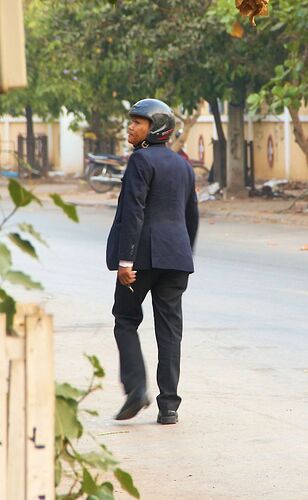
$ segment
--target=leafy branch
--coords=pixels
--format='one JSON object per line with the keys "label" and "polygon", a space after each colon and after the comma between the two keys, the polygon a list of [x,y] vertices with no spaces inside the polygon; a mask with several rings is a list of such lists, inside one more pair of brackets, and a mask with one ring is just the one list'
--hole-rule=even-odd
{"label": "leafy branch", "polygon": [[[101,444],[90,434],[96,445],[96,450],[88,453],[82,453],[77,450],[78,440],[84,436],[84,429],[79,416],[81,410],[80,405],[88,396],[102,386],[96,382],[106,376],[97,357],[85,355],[92,367],[92,375],[88,388],[84,390],[77,389],[69,384],[56,384],[56,453],[55,457],[56,471],[56,488],[61,491],[61,483],[68,477],[73,478],[68,494],[57,494],[57,500],[71,500],[81,498],[89,500],[110,500],[114,499],[112,483],[104,481],[102,477],[107,471],[112,472],[114,476],[119,482],[122,488],[135,498],[140,498],[140,494],[136,488],[130,475],[118,467],[118,463],[105,445]],[[92,415],[98,416],[97,412],[90,410],[84,410]]]}
{"label": "leafy branch", "polygon": [[[9,244],[12,244],[20,250],[35,259],[40,259],[32,242],[24,237],[24,233],[42,244],[47,245],[38,231],[30,224],[25,223],[17,225],[22,234],[17,231],[6,233],[4,229],[10,219],[15,215],[17,211],[33,203],[43,206],[41,200],[32,192],[24,188],[19,182],[14,179],[9,179],[8,192],[13,203],[13,207],[7,215],[3,215],[3,219],[0,223],[0,280],[1,284],[0,293],[0,312],[6,314],[8,331],[11,329],[16,308],[16,300],[3,288],[6,283],[22,286],[27,289],[43,289],[41,283],[33,280],[30,276],[21,271],[12,269],[12,258]],[[65,203],[59,195],[50,195],[54,203],[73,221],[78,222],[78,215],[75,206],[71,204]]]}

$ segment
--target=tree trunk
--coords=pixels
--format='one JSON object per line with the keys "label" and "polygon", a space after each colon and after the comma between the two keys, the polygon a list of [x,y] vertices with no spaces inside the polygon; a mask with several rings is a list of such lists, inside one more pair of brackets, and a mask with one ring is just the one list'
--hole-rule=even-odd
{"label": "tree trunk", "polygon": [[95,110],[92,111],[90,126],[91,132],[93,132],[95,134],[97,142],[98,142],[99,144],[102,139],[102,128],[101,119],[99,111]]}
{"label": "tree trunk", "polygon": [[244,103],[237,104],[230,102],[228,106],[228,132],[227,155],[227,196],[235,196],[240,198],[247,197],[248,193],[245,187],[244,156]]}
{"label": "tree trunk", "polygon": [[27,105],[25,109],[26,122],[27,134],[26,132],[27,150],[27,163],[33,168],[35,168],[35,139],[34,135],[33,118],[33,114],[31,105]]}
{"label": "tree trunk", "polygon": [[[214,173],[214,181],[219,182],[221,188],[226,186],[226,140],[222,125],[221,116],[218,103],[218,99],[216,98],[209,101],[215,122],[218,139],[219,147],[219,155],[216,154],[215,148],[214,147],[214,159],[213,163]],[[217,159],[215,156],[219,156]]]}
{"label": "tree trunk", "polygon": [[190,131],[193,126],[197,121],[200,116],[202,111],[202,107],[204,103],[204,99],[200,99],[199,103],[198,104],[197,110],[194,111],[193,115],[186,117],[178,115],[175,115],[182,121],[183,125],[183,131],[179,138],[176,139],[173,143],[171,147],[172,150],[176,152],[180,151],[184,146],[187,140]]}
{"label": "tree trunk", "polygon": [[305,135],[303,127],[299,117],[299,113],[296,109],[289,107],[289,111],[292,119],[293,125],[293,131],[295,138],[296,143],[297,143],[305,155],[306,159],[307,167],[308,165],[308,137],[306,136]]}

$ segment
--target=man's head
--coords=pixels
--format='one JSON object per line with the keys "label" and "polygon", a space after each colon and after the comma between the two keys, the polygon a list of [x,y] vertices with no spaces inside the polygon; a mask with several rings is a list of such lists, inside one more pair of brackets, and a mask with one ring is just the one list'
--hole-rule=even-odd
{"label": "man's head", "polygon": [[130,116],[130,121],[128,129],[128,142],[133,145],[136,146],[146,140],[150,130],[151,125],[151,121],[146,118],[136,115]]}
{"label": "man's head", "polygon": [[144,99],[134,104],[129,112],[131,123],[128,130],[128,141],[135,146],[145,141],[149,144],[160,144],[168,141],[174,129],[175,123],[173,112],[168,105],[161,101],[156,99]]}

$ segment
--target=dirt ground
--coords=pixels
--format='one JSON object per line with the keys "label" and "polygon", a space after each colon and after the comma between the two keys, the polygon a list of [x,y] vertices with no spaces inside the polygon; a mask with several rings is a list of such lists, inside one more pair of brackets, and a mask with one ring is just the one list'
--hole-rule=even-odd
{"label": "dirt ground", "polygon": [[[308,225],[308,183],[292,182],[279,188],[281,194],[272,196],[268,195],[248,197],[244,199],[231,198],[224,200],[222,195],[217,195],[216,199],[199,202],[200,216],[212,219],[219,218],[246,219],[256,222],[270,222],[288,224]],[[73,203],[79,206],[116,205],[119,192],[119,188],[115,188],[107,193],[99,194],[93,191],[85,180],[70,176],[44,179],[24,181],[24,186],[32,190],[44,201],[49,200],[49,193],[57,193],[63,197],[65,201]],[[7,192],[3,189],[7,183],[6,179],[0,179],[0,189],[2,197],[7,197]],[[198,187],[198,198],[202,192],[207,187]]]}

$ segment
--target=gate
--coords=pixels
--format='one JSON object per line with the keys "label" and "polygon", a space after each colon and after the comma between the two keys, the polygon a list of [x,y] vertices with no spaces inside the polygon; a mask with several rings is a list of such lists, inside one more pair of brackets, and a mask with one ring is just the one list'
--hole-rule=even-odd
{"label": "gate", "polygon": [[255,185],[254,164],[254,152],[253,141],[244,141],[244,158],[245,180],[245,185],[246,187],[250,187],[252,191],[255,189]]}
{"label": "gate", "polygon": [[[21,175],[27,173],[34,176],[46,176],[49,169],[48,158],[48,139],[46,135],[41,135],[35,136],[33,142],[29,143],[29,141],[26,136],[18,135],[18,156],[19,170]],[[34,156],[33,160],[33,164],[29,165],[27,160],[29,155],[28,152],[28,147],[30,146],[33,151]]]}

